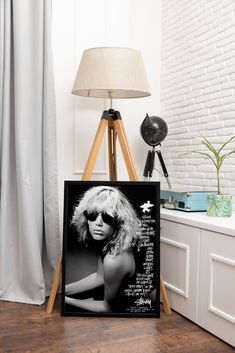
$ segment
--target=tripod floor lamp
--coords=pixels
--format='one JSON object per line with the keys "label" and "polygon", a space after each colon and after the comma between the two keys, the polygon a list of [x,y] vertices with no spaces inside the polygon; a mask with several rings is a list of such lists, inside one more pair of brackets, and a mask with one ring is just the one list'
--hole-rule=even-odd
{"label": "tripod floor lamp", "polygon": [[[137,50],[128,48],[112,47],[99,47],[84,50],[75,80],[72,93],[79,96],[110,99],[111,104],[110,109],[104,111],[101,117],[94,141],[86,164],[82,180],[90,180],[96,160],[103,140],[107,130],[108,132],[108,144],[109,176],[111,181],[117,181],[116,142],[118,137],[130,181],[137,181],[137,174],[120,112],[112,109],[112,99],[125,99],[145,97],[151,95],[141,53]],[[49,314],[52,310],[56,293],[60,282],[61,270],[61,258],[52,284],[51,293],[47,307],[47,311]],[[161,276],[160,281],[160,288],[165,310],[168,314],[171,311],[162,278]]]}

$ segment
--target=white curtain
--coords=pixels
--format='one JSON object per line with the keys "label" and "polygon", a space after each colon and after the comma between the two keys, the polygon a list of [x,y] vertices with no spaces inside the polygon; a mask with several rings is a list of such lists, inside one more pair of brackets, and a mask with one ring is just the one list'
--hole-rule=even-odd
{"label": "white curtain", "polygon": [[56,142],[56,125],[54,87],[51,48],[51,0],[0,0],[0,176],[0,299],[5,300],[36,304],[42,304],[45,300],[52,277],[61,253],[59,229]]}

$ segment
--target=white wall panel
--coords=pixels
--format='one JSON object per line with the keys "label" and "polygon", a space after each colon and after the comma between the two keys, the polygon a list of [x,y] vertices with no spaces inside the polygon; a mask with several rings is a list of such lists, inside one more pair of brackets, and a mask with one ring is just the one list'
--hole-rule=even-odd
{"label": "white wall panel", "polygon": [[[107,14],[107,0],[96,1],[92,0],[82,1],[78,1],[74,0],[74,15],[73,13],[74,28],[73,39],[74,37],[73,53],[74,57],[73,78],[75,78],[82,54],[85,49],[106,44],[107,32],[108,31],[106,18]],[[102,99],[97,99],[77,96],[73,95],[74,104],[73,108],[74,116],[74,140],[73,163],[74,168],[73,173],[80,179],[84,169],[96,131],[99,121],[105,106],[105,101]],[[107,170],[106,163],[106,157],[105,144],[102,144],[100,152],[94,170],[94,176],[98,177],[105,178]],[[73,83],[71,81],[71,89]]]}

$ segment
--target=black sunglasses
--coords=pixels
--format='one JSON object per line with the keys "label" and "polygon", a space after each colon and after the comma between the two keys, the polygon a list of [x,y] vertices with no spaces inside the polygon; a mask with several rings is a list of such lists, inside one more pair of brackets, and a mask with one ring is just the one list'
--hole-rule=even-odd
{"label": "black sunglasses", "polygon": [[95,221],[97,219],[98,215],[101,215],[103,222],[109,225],[115,224],[117,221],[116,217],[111,216],[105,212],[92,212],[88,213],[87,211],[84,211],[84,214],[87,220],[91,221]]}

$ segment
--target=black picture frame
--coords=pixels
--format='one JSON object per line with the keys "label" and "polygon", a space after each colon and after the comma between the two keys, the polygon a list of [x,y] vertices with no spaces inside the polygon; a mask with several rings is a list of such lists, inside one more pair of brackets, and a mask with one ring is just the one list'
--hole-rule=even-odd
{"label": "black picture frame", "polygon": [[[61,316],[103,316],[136,317],[160,317],[160,182],[82,181],[64,181],[64,216],[63,239],[62,284]],[[114,241],[117,245],[117,234],[125,234],[124,229],[129,229],[129,206],[122,207],[119,218],[112,210],[112,224],[102,209],[102,213],[95,213],[78,212],[83,221],[74,224],[72,220],[76,210],[82,209],[82,198],[84,201],[84,195],[95,191],[110,187],[115,189],[118,193],[122,193],[138,219],[134,226],[138,223],[138,231],[132,233],[138,235],[138,242],[131,247],[116,254],[111,250],[110,240],[113,235],[103,241],[103,233],[95,228],[95,241],[89,230],[92,224],[99,223],[104,224],[111,229],[118,228]],[[77,239],[84,233],[77,230],[77,224],[87,227],[86,239],[88,243]],[[95,288],[85,291],[81,290],[82,286],[87,289],[86,284]],[[77,282],[85,278],[85,282]],[[106,243],[108,250],[104,251]],[[81,292],[77,294],[77,287]],[[118,243],[123,244],[124,240]],[[101,212],[100,208],[97,212]]]}

